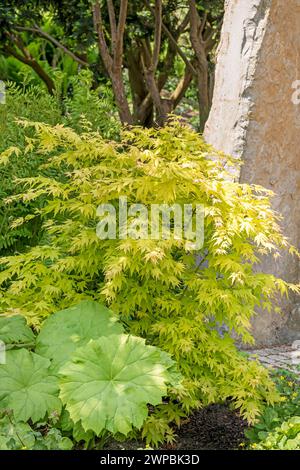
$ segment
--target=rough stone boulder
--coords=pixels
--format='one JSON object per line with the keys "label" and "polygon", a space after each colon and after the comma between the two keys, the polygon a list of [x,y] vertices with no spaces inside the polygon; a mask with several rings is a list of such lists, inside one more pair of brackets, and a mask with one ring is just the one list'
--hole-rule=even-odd
{"label": "rough stone boulder", "polygon": [[[239,176],[241,182],[256,183],[272,189],[277,195],[274,201],[274,208],[283,215],[282,225],[284,233],[289,236],[294,245],[299,247],[300,229],[300,25],[300,0],[227,0],[221,40],[217,61],[215,89],[212,108],[205,132],[206,140],[218,149],[242,159],[244,163]],[[268,345],[300,339],[300,309],[295,307],[300,299],[292,298],[281,304],[285,315],[261,313],[253,320],[253,332],[258,345]],[[284,254],[279,261],[264,259],[259,269],[276,274],[288,281],[299,282],[299,262],[288,255]]]}

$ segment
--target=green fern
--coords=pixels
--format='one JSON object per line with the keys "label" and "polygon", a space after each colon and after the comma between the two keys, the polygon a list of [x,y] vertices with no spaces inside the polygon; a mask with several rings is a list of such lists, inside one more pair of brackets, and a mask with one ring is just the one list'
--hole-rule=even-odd
{"label": "green fern", "polygon": [[106,87],[100,87],[96,89],[92,89],[92,74],[87,71],[82,71],[78,76],[74,76],[71,80],[72,93],[71,97],[65,99],[64,103],[66,107],[66,117],[65,121],[68,126],[79,132],[88,131],[96,131],[105,137],[115,139],[118,135],[120,131],[120,127],[116,112],[113,103],[113,97],[111,91]]}
{"label": "green fern", "polygon": [[[40,218],[36,216],[21,226],[11,227],[11,222],[17,217],[24,218],[43,205],[43,200],[22,202],[16,201],[8,206],[5,202],[6,198],[15,195],[20,189],[16,186],[15,178],[41,175],[54,176],[53,170],[47,171],[40,166],[47,161],[48,156],[42,153],[38,153],[29,145],[34,133],[30,130],[25,137],[24,129],[17,120],[22,119],[37,120],[51,125],[60,124],[68,125],[81,132],[87,129],[98,130],[103,136],[115,138],[119,132],[119,125],[115,115],[112,99],[108,90],[104,88],[100,90],[91,90],[91,75],[87,72],[83,72],[77,77],[72,79],[73,89],[72,96],[60,102],[59,96],[51,97],[42,85],[35,85],[30,82],[21,86],[11,82],[6,82],[6,104],[0,106],[0,153],[12,146],[17,146],[22,149],[21,153],[11,155],[9,162],[5,165],[0,165],[0,176],[1,180],[0,193],[0,255],[24,250],[25,246],[31,246],[38,242],[43,234],[41,227]],[[25,146],[28,150],[24,152]]]}

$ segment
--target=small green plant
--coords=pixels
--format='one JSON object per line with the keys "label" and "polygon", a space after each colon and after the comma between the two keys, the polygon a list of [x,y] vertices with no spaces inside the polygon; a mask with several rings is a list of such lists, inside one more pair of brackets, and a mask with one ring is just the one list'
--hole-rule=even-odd
{"label": "small green plant", "polygon": [[0,317],[0,340],[6,345],[6,349],[21,347],[34,346],[35,341],[35,337],[31,329],[27,326],[25,318],[20,316],[15,316],[7,318],[3,317]]}
{"label": "small green plant", "polygon": [[6,410],[0,414],[0,450],[71,450],[75,444],[68,436],[63,436],[61,431],[54,427],[56,421],[50,418],[47,423],[39,423],[35,426],[22,422],[16,421],[11,410]]}
{"label": "small green plant", "polygon": [[259,450],[300,450],[300,416],[294,416],[281,424],[272,431],[268,433],[261,433],[262,440],[257,444],[252,444],[252,449]]}
{"label": "small green plant", "polygon": [[[167,396],[169,388],[180,389],[181,376],[176,371],[174,362],[168,355],[157,348],[145,344],[145,340],[124,334],[122,325],[116,322],[116,318],[108,309],[101,305],[90,301],[84,301],[76,307],[54,314],[45,323],[36,339],[36,348],[31,344],[21,348],[19,341],[28,338],[28,328],[21,317],[17,317],[1,319],[0,337],[9,340],[12,349],[7,351],[5,364],[0,364],[0,412],[3,418],[0,422],[0,449],[32,448],[66,449],[74,446],[70,437],[76,442],[84,441],[88,444],[96,438],[104,439],[107,435],[127,436],[131,431],[141,429],[149,413],[148,405],[154,406],[162,403],[163,397]],[[8,333],[13,323],[18,327],[14,335]]]}
{"label": "small green plant", "polygon": [[13,410],[16,420],[25,422],[31,419],[34,424],[43,419],[48,414],[61,411],[61,403],[58,397],[59,390],[57,377],[49,371],[50,361],[43,357],[25,349],[20,349],[16,351],[8,351],[6,355],[6,363],[1,365],[0,370],[0,402],[2,407]]}

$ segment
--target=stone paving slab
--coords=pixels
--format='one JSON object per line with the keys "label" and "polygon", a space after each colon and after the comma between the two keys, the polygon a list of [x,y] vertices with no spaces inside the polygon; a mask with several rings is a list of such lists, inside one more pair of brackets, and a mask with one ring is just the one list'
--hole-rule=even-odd
{"label": "stone paving slab", "polygon": [[273,348],[255,349],[257,350],[246,351],[249,355],[251,360],[258,359],[264,366],[268,368],[279,369],[285,369],[295,373],[300,376],[300,348],[298,344],[293,346],[287,345],[279,346]]}

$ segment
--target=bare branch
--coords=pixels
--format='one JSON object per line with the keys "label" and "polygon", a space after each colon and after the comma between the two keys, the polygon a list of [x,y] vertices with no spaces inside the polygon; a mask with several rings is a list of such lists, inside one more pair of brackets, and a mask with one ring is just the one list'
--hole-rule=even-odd
{"label": "bare branch", "polygon": [[207,17],[207,11],[205,11],[202,19],[201,22],[199,30],[199,36],[202,36],[203,33],[206,25]]}
{"label": "bare branch", "polygon": [[177,33],[176,35],[180,36],[184,31],[189,23],[189,11],[188,11],[185,17],[182,22],[177,29],[176,33]]}
{"label": "bare branch", "polygon": [[153,102],[157,109],[161,109],[161,102],[160,91],[158,88],[155,78],[154,71],[152,67],[152,58],[150,53],[149,48],[145,40],[141,40],[142,50],[142,54],[141,59],[143,67],[145,79],[150,94],[152,98]]}
{"label": "bare branch", "polygon": [[219,21],[215,29],[214,28],[210,28],[206,33],[204,36],[204,38],[205,48],[208,52],[212,50],[215,45],[217,41],[217,38],[213,36],[217,36],[216,33],[220,28],[222,24],[223,20],[223,19],[220,21]]}
{"label": "bare branch", "polygon": [[126,94],[125,86],[122,75],[123,51],[123,42],[127,11],[128,0],[121,0],[120,12],[117,30],[115,32],[115,14],[112,1],[107,3],[110,5],[110,22],[112,29],[112,34],[116,34],[116,41],[114,46],[113,44],[113,55],[110,54],[105,38],[104,29],[99,0],[94,0],[94,3],[92,7],[94,27],[97,33],[99,53],[101,56],[110,78],[119,115],[122,123],[132,124],[133,120]]}
{"label": "bare branch", "polygon": [[152,60],[151,47],[150,43],[148,38],[145,38],[140,41],[140,42],[142,46],[141,50],[142,50],[144,61],[144,62],[147,67],[148,68],[152,68],[153,64]]}
{"label": "bare branch", "polygon": [[21,37],[17,34],[7,33],[7,35],[10,39],[17,47],[23,54],[24,57],[28,60],[29,60],[32,58]]}
{"label": "bare branch", "polygon": [[184,75],[179,82],[176,88],[173,92],[171,96],[171,100],[173,103],[173,109],[175,109],[183,97],[193,78],[193,75],[190,70],[186,67],[185,73]]}
{"label": "bare branch", "polygon": [[124,36],[127,14],[128,0],[121,0],[119,16],[117,31],[117,37],[115,55],[114,59],[114,63],[115,67],[120,68],[122,67],[123,51]]}
{"label": "bare branch", "polygon": [[155,0],[155,27],[154,40],[153,61],[153,67],[155,71],[157,67],[159,60],[159,56],[161,45],[162,20],[162,1],[160,0]]}
{"label": "bare branch", "polygon": [[[169,39],[173,46],[176,50],[178,54],[182,59],[186,65],[190,68],[193,73],[196,74],[196,72],[192,65],[184,53],[179,46],[177,41],[165,25],[166,24],[162,23],[162,29],[165,33],[166,35]],[[144,0],[144,2],[149,9],[152,13],[154,16],[154,11],[150,4],[148,0]]]}
{"label": "bare branch", "polygon": [[117,38],[117,28],[115,12],[114,6],[112,0],[107,0],[107,2],[109,17],[111,33],[112,49],[112,54],[114,57],[115,53]]}
{"label": "bare branch", "polygon": [[96,0],[92,7],[94,27],[98,37],[98,44],[99,50],[105,66],[110,76],[111,76],[112,72],[113,62],[112,58],[110,55],[108,47],[105,38],[103,25],[101,11],[101,7],[99,1],[100,0]]}
{"label": "bare branch", "polygon": [[199,17],[196,6],[195,0],[189,0],[190,14],[190,37],[192,45],[193,48],[196,54],[197,61],[201,61],[205,55],[205,44],[202,38],[199,34],[198,23],[199,25]]}
{"label": "bare branch", "polygon": [[4,49],[8,54],[14,57],[21,62],[31,67],[46,85],[49,93],[52,95],[54,94],[55,86],[54,82],[52,79],[45,71],[36,60],[29,55],[28,51],[27,50],[26,56],[20,54],[12,47],[8,45],[6,45]]}

